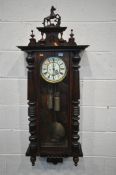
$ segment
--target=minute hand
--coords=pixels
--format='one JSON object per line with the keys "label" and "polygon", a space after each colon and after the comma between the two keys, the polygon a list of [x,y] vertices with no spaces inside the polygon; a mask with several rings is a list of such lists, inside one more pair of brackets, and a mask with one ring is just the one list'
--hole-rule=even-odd
{"label": "minute hand", "polygon": [[54,78],[54,73],[55,69],[54,64],[54,57],[53,60],[53,80]]}

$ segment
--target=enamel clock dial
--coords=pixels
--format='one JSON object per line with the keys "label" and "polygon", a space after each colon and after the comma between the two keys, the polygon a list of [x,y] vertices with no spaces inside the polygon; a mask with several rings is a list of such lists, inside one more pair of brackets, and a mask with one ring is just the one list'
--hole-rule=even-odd
{"label": "enamel clock dial", "polygon": [[46,59],[45,59],[42,64],[41,67],[41,75],[45,81],[52,83],[56,83],[62,81],[66,76],[66,66],[63,60],[59,57],[50,57]]}

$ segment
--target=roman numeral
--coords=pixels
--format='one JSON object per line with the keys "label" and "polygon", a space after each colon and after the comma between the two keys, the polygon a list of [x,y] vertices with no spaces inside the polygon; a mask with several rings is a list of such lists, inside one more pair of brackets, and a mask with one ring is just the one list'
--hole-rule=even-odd
{"label": "roman numeral", "polygon": [[50,78],[50,75],[48,75],[48,78]]}

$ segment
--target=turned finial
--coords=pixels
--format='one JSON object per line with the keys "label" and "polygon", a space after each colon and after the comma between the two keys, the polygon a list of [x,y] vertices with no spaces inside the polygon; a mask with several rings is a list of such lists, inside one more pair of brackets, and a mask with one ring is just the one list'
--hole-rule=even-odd
{"label": "turned finial", "polygon": [[69,41],[68,43],[71,45],[78,45],[75,43],[74,32],[73,34],[73,29],[71,29],[71,31]]}
{"label": "turned finial", "polygon": [[74,37],[73,30],[72,28],[71,31],[70,38],[73,38]]}
{"label": "turned finial", "polygon": [[35,46],[36,44],[36,39],[33,37],[35,36],[33,32],[33,30],[31,30],[31,34],[30,37],[31,35],[30,41],[28,45],[31,46]]}
{"label": "turned finial", "polygon": [[34,38],[35,35],[33,34],[33,30],[31,30],[31,36],[30,34],[31,38]]}

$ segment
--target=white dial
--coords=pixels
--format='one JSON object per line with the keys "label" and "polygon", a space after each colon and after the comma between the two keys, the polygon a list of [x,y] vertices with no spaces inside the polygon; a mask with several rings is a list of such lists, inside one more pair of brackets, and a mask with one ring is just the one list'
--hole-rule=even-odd
{"label": "white dial", "polygon": [[41,69],[41,74],[44,80],[45,80],[52,83],[56,83],[61,81],[65,78],[66,74],[66,66],[64,62],[61,58],[57,57],[51,57],[47,58],[42,64]]}

